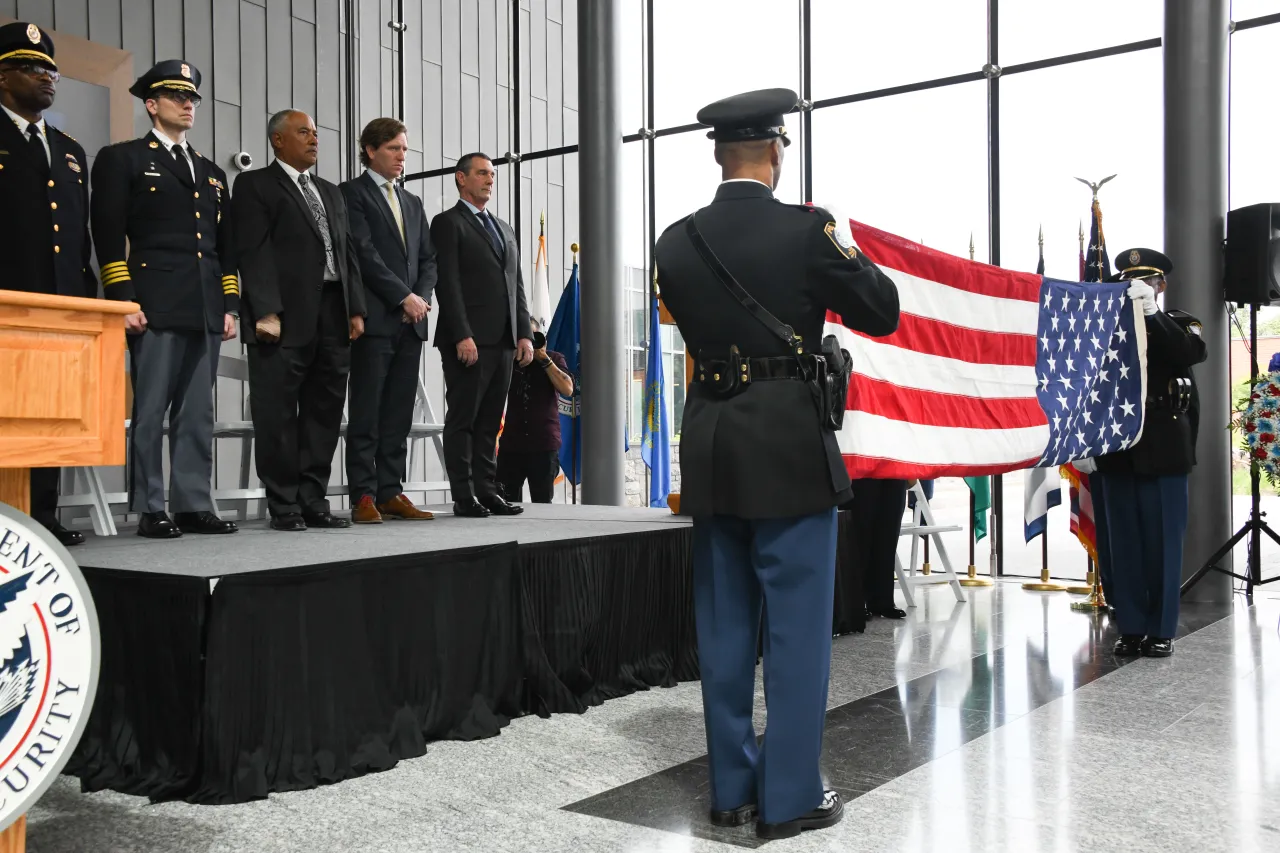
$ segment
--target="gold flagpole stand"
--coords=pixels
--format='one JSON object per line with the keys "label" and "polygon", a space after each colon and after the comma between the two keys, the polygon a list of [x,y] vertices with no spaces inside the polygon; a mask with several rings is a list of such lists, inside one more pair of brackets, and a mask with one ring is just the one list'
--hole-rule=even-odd
{"label": "gold flagpole stand", "polygon": [[[976,573],[975,557],[976,543],[976,531],[974,522],[976,507],[976,497],[971,487],[969,493],[969,558],[967,570],[967,576],[959,580],[960,586],[971,587],[987,587],[993,585],[993,581],[985,578],[977,578]],[[972,236],[971,238],[971,256],[972,254]]]}
{"label": "gold flagpole stand", "polygon": [[1095,565],[1091,557],[1088,561],[1087,577],[1084,585],[1072,586],[1067,587],[1067,591],[1072,594],[1081,595],[1091,595],[1097,582]]}
{"label": "gold flagpole stand", "polygon": [[1072,611],[1094,613],[1105,612],[1108,608],[1101,586],[1100,573],[1095,566],[1095,570],[1090,572],[1090,577],[1093,583],[1092,589],[1088,599],[1083,601],[1076,601],[1071,603]]}
{"label": "gold flagpole stand", "polygon": [[1029,582],[1022,585],[1023,590],[1047,592],[1056,592],[1065,591],[1065,586],[1051,582],[1048,564],[1048,526],[1046,522],[1045,531],[1041,534],[1042,542],[1042,568],[1039,582]]}

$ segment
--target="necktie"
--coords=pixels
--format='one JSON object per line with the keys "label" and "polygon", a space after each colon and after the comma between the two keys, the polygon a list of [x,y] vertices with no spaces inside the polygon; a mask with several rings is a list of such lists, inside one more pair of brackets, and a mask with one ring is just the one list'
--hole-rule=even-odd
{"label": "necktie", "polygon": [[392,182],[389,181],[383,185],[387,195],[389,205],[394,219],[399,229],[400,235],[404,244],[406,240],[405,229],[399,204],[397,195]]}
{"label": "necktie", "polygon": [[330,232],[326,212],[321,201],[312,184],[310,177],[306,174],[300,174],[299,179],[299,185],[322,235],[326,256],[326,272],[336,271]]}
{"label": "necktie", "polygon": [[185,154],[183,146],[175,145],[170,149],[176,162],[191,175],[194,181],[194,171],[190,168],[190,163]]}
{"label": "necktie", "polygon": [[495,224],[489,214],[482,210],[478,215],[488,234],[495,249],[500,256],[504,255],[505,248],[505,244]]}
{"label": "necktie", "polygon": [[28,144],[32,155],[36,162],[37,168],[41,175],[47,176],[50,171],[49,161],[39,127],[33,123],[28,125],[27,131],[28,135]]}

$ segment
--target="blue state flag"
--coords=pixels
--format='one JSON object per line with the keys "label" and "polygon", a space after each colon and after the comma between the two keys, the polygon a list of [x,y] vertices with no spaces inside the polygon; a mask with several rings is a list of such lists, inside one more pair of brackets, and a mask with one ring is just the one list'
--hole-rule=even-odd
{"label": "blue state flag", "polygon": [[562,293],[546,335],[548,350],[557,351],[564,356],[568,372],[574,381],[573,396],[558,395],[561,438],[559,457],[561,469],[571,484],[578,485],[581,481],[580,378],[580,351],[581,339],[579,266],[575,263],[568,281]]}
{"label": "blue state flag", "polygon": [[650,295],[650,320],[647,347],[646,381],[644,393],[644,416],[641,441],[641,457],[650,470],[649,507],[664,508],[671,489],[671,457],[670,436],[665,401],[662,346],[656,295],[651,288]]}

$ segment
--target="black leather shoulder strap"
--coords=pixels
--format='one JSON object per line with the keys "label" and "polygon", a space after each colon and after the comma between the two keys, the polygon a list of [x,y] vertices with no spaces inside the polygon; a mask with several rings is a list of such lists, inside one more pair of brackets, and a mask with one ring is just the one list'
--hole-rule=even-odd
{"label": "black leather shoulder strap", "polygon": [[801,343],[790,326],[783,323],[755,300],[740,284],[719,259],[703,237],[696,224],[696,213],[685,220],[685,230],[699,255],[729,292],[748,312],[788,346],[792,352],[798,354]]}

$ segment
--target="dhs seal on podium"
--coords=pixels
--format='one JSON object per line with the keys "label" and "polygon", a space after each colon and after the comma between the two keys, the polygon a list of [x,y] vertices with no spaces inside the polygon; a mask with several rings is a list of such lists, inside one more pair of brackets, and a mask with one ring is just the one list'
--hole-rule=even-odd
{"label": "dhs seal on podium", "polygon": [[96,691],[100,659],[98,621],[90,593],[78,567],[63,546],[30,517],[4,504],[0,504],[0,830],[5,829],[26,812],[55,779],[70,757],[86,725]]}

